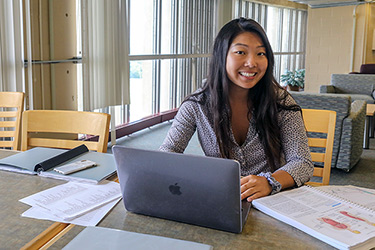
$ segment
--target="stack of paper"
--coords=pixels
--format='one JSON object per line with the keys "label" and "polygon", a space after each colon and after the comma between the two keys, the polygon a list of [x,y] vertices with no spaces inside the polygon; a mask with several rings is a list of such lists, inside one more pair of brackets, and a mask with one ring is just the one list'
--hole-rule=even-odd
{"label": "stack of paper", "polygon": [[106,181],[101,184],[96,185],[73,182],[69,182],[65,184],[57,186],[22,199],[20,201],[33,207],[22,214],[22,216],[26,217],[49,220],[85,226],[96,226],[100,221],[121,198],[120,183]]}

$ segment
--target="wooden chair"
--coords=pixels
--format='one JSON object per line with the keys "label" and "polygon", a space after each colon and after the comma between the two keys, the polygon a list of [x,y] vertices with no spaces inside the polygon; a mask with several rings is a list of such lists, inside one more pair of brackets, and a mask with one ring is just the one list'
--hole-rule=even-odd
{"label": "wooden chair", "polygon": [[[33,147],[44,147],[70,149],[83,144],[87,146],[89,150],[93,150],[99,152],[107,152],[108,139],[109,133],[110,115],[108,114],[92,112],[70,111],[46,110],[29,110],[23,112],[22,129],[22,137],[21,150],[24,151]],[[87,141],[77,140],[79,134],[99,136],[99,141]]]}
{"label": "wooden chair", "polygon": [[0,141],[0,147],[11,148],[14,150],[18,150],[19,145],[19,141],[21,116],[23,110],[24,102],[24,92],[0,92],[0,119],[1,117],[0,126],[0,137],[4,139]]}
{"label": "wooden chair", "polygon": [[312,160],[314,162],[324,163],[324,167],[314,166],[314,176],[321,177],[323,182],[311,182],[305,183],[314,186],[329,185],[329,181],[330,177],[332,156],[334,136],[335,131],[336,117],[336,112],[328,110],[302,109],[303,117],[306,129],[309,133],[313,132],[326,134],[326,138],[313,138],[308,135],[308,143],[310,148],[321,148],[325,149],[324,153],[311,152]]}

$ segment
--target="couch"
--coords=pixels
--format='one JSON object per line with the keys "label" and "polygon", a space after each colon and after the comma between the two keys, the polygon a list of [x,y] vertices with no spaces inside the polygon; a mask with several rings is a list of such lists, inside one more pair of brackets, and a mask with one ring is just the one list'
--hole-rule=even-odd
{"label": "couch", "polygon": [[337,168],[349,172],[359,160],[363,150],[364,127],[366,115],[366,102],[363,100],[356,100],[352,102],[351,96],[343,94],[325,94],[301,92],[290,92],[295,101],[304,109],[320,109],[336,111],[337,115],[334,140],[332,160],[332,168]]}
{"label": "couch", "polygon": [[358,100],[364,100],[368,103],[373,104],[374,102],[375,79],[375,74],[331,74],[331,85],[320,85],[320,93],[332,93],[350,95],[353,101]]}

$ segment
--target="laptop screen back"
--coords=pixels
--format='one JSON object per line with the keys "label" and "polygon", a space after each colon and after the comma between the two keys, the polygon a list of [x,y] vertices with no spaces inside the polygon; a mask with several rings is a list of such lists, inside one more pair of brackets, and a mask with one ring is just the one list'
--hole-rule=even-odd
{"label": "laptop screen back", "polygon": [[113,152],[115,157],[121,189],[125,206],[128,211],[212,228],[238,233],[242,231],[242,219],[240,193],[240,170],[239,163],[233,160],[155,151],[137,149],[118,146],[113,146]]}

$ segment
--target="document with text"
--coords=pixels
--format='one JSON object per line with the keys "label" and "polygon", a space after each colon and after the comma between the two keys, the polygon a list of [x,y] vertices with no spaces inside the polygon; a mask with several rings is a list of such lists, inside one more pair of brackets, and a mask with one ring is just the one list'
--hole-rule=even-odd
{"label": "document with text", "polygon": [[325,186],[315,187],[318,189],[335,196],[340,197],[349,201],[375,210],[375,190],[373,189],[366,188],[349,185],[340,186],[338,185],[329,185]]}
{"label": "document with text", "polygon": [[84,214],[75,218],[71,220],[65,220],[59,217],[53,215],[47,212],[43,209],[36,207],[32,207],[24,212],[21,216],[24,217],[32,218],[36,219],[47,220],[64,223],[69,223],[82,226],[96,226],[104,217],[122,198],[116,200]]}
{"label": "document with text", "polygon": [[56,217],[65,222],[71,221],[88,213],[98,209],[104,209],[104,207],[111,209],[121,198],[120,183],[106,181],[101,184],[96,185],[73,182],[69,182],[65,184],[54,187],[32,195],[22,199],[20,201],[33,207],[33,210],[29,211],[25,216],[29,214],[37,209],[43,214],[47,214],[52,218]]}

